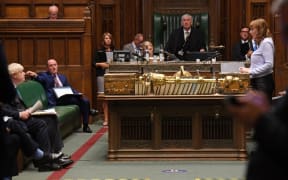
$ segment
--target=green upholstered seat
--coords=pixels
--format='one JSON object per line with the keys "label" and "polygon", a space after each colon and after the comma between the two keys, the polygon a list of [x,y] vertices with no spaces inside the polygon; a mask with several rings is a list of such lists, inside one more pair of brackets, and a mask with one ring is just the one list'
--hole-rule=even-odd
{"label": "green upholstered seat", "polygon": [[[80,110],[78,106],[76,105],[68,105],[64,106],[55,106],[55,109],[57,113],[57,117],[59,122],[60,130],[62,137],[65,137],[72,133],[74,130],[81,127],[81,119]],[[24,103],[26,107],[30,107],[34,105],[37,100],[41,100],[41,101],[43,105],[43,109],[46,109],[48,106],[48,102],[47,98],[46,93],[43,87],[39,82],[31,80],[29,80],[24,82],[17,86],[18,95],[20,96]]]}
{"label": "green upholstered seat", "polygon": [[45,91],[43,88],[43,86],[39,83],[38,82],[29,80],[17,86],[18,94],[20,96],[24,103],[26,107],[30,107],[34,105],[37,100],[41,100],[41,101],[43,105],[43,109],[46,109],[48,105],[48,103]]}
{"label": "green upholstered seat", "polygon": [[56,106],[55,109],[57,113],[57,118],[58,116],[60,130],[62,137],[65,137],[75,130],[81,127],[81,119],[79,107],[76,105],[67,105],[63,106]]}
{"label": "green upholstered seat", "polygon": [[[181,16],[184,14],[167,14],[155,13],[153,16],[153,33],[154,31],[153,38],[153,43],[155,51],[159,50],[161,43],[163,46],[164,47],[168,40],[170,33],[181,26]],[[193,27],[198,28],[199,28],[204,32],[206,47],[207,45],[206,49],[208,49],[209,41],[209,22],[208,13],[201,13],[197,14],[191,14],[193,18]]]}

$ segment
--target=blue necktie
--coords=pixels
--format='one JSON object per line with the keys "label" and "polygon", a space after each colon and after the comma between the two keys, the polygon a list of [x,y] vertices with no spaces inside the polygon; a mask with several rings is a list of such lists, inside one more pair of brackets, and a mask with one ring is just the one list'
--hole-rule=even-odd
{"label": "blue necktie", "polygon": [[254,43],[253,46],[253,50],[256,51],[257,49],[258,48],[256,43]]}

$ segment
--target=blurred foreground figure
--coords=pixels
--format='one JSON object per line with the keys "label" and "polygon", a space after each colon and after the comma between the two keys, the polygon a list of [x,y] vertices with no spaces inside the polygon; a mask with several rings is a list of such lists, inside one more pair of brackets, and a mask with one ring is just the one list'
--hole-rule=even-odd
{"label": "blurred foreground figure", "polygon": [[[288,98],[287,93],[276,103],[271,106],[263,92],[253,91],[249,92],[243,97],[236,98],[234,102],[227,106],[228,109],[236,120],[243,122],[248,127],[254,127],[254,138],[257,144],[255,152],[250,156],[247,169],[246,180],[255,180],[288,179],[287,163],[288,161],[288,110]],[[273,6],[273,11],[279,13],[281,16],[281,23],[283,38],[284,42],[288,43],[288,0],[275,0]]]}

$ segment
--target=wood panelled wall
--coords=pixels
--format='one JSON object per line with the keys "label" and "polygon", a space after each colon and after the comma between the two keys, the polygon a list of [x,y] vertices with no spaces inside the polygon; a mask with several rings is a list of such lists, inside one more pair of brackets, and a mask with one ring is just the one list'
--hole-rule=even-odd
{"label": "wood panelled wall", "polygon": [[[4,45],[8,62],[18,62],[24,65],[25,70],[41,71],[45,71],[48,58],[55,58],[59,66],[59,71],[67,76],[71,85],[84,94],[92,101],[92,90],[91,69],[92,49],[91,42],[92,36],[90,2],[89,0],[4,0],[0,0],[0,38]],[[56,4],[59,8],[59,19],[55,21],[51,21],[47,19],[48,15],[48,7],[52,4]]]}
{"label": "wood panelled wall", "polygon": [[[269,22],[275,43],[275,68],[276,92],[287,86],[288,82],[287,69],[287,51],[282,43],[279,30],[279,16],[271,14],[269,10],[273,0],[241,0],[237,1],[231,0],[128,0],[0,0],[0,15],[3,20],[7,20],[15,18],[35,19],[42,19],[47,17],[47,10],[49,5],[56,3],[59,7],[61,19],[84,19],[83,10],[91,18],[89,26],[91,34],[89,35],[91,46],[85,53],[90,53],[91,59],[81,59],[84,53],[81,48],[86,45],[79,38],[76,34],[70,33],[65,37],[54,32],[50,37],[41,37],[35,33],[29,35],[35,39],[29,41],[24,37],[15,38],[8,43],[16,53],[12,51],[7,54],[10,60],[18,60],[26,66],[33,69],[43,69],[44,62],[48,56],[55,55],[60,58],[60,64],[62,69],[66,69],[67,75],[72,77],[73,71],[69,70],[79,66],[80,68],[76,70],[86,75],[86,70],[92,71],[92,84],[91,92],[96,92],[95,79],[95,73],[91,65],[91,61],[94,51],[99,47],[103,32],[112,32],[117,50],[121,49],[125,43],[130,42],[136,33],[142,32],[147,40],[153,40],[153,25],[152,21],[153,13],[157,12],[174,13],[181,13],[188,12],[190,13],[209,12],[209,25],[210,45],[224,45],[225,49],[221,50],[224,60],[231,60],[231,50],[234,43],[239,40],[239,31],[241,26],[249,24],[250,20],[259,17],[263,17]],[[82,90],[89,92],[87,84],[90,84],[89,79],[83,77],[81,85],[73,82],[73,85],[77,86]],[[5,39],[7,35],[2,30],[1,39]],[[30,46],[34,47],[34,49],[26,48]],[[51,29],[55,28],[51,23]],[[77,78],[71,80],[75,82]]]}
{"label": "wood panelled wall", "polygon": [[92,99],[91,90],[91,37],[90,18],[86,18],[84,19],[61,19],[57,21],[51,21],[47,19],[0,19],[0,39],[4,45],[8,63],[17,62],[23,64],[26,70],[30,70],[38,72],[47,70],[47,60],[50,58],[54,58],[57,60],[60,72],[66,75],[70,82],[76,89],[85,94],[88,98]]}
{"label": "wood panelled wall", "polygon": [[56,4],[59,8],[59,18],[82,18],[83,16],[83,9],[89,5],[90,1],[91,0],[1,0],[0,3],[0,16],[3,18],[47,18],[48,16],[48,7],[52,4]]}
{"label": "wood panelled wall", "polygon": [[287,89],[288,85],[288,55],[287,46],[284,45],[282,37],[280,33],[281,29],[280,20],[280,16],[276,14],[277,15],[274,15],[271,22],[273,29],[273,37],[275,45],[275,55],[274,74],[276,85],[275,90],[276,88],[276,92],[279,92],[281,90]]}

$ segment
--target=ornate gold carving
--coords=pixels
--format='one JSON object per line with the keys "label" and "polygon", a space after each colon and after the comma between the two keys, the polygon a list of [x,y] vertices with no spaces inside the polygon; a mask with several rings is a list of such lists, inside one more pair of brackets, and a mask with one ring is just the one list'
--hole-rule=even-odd
{"label": "ornate gold carving", "polygon": [[146,73],[142,75],[138,76],[134,73],[105,74],[105,94],[112,95],[148,95],[152,94],[157,95],[212,95],[217,93],[222,94],[237,94],[246,93],[250,86],[249,75],[247,74],[232,73],[226,74],[219,74],[217,78],[204,78],[200,76],[196,78],[191,76],[187,77],[183,74],[186,72],[182,69],[179,74],[185,76],[167,76],[163,74],[153,73]]}

